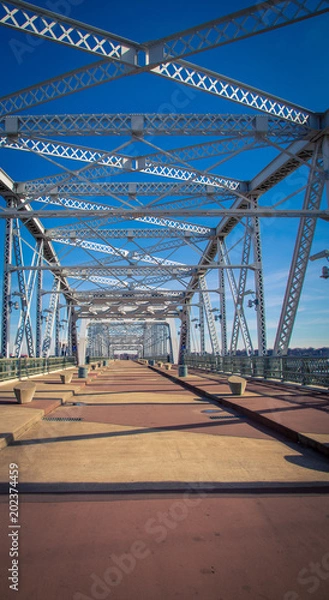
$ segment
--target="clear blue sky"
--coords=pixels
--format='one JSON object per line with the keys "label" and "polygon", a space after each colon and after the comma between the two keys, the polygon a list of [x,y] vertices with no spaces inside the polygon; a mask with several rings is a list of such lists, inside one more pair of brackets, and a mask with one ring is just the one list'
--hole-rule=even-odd
{"label": "clear blue sky", "polygon": [[[329,14],[315,18],[191,57],[188,60],[252,85],[316,111],[322,112],[329,108],[328,46]],[[105,2],[101,0],[67,0],[63,2],[41,1],[34,3],[59,12],[64,9],[72,17],[140,42],[161,37],[251,5],[250,1],[234,0],[229,3],[207,0],[202,2],[169,0],[165,3],[156,3],[149,0],[118,2]],[[182,112],[201,113],[255,113],[246,108],[198,91],[187,94],[173,82],[146,74],[132,78],[127,78],[32,109],[33,113],[165,112],[180,89],[179,97],[183,105]],[[35,42],[24,34],[2,27],[0,31],[2,55],[6,57],[2,65],[2,96],[16,90],[93,61],[93,57],[78,51],[61,47],[50,42]],[[273,344],[275,330],[279,315],[297,227],[297,221],[277,219],[262,222],[266,302],[269,346]],[[315,261],[309,267],[291,346],[316,346],[329,345],[328,281],[318,278],[324,261]],[[58,172],[58,168],[42,159],[22,153],[0,149],[0,165],[14,180],[24,180]],[[255,151],[222,166],[219,172],[224,175],[250,180],[265,164],[269,156],[266,151]],[[308,171],[302,169],[264,198],[264,204],[273,204],[280,194],[289,195],[295,185],[302,186]],[[312,252],[316,252],[328,247],[328,224],[319,221]],[[88,139],[87,143],[96,147],[114,147],[118,141]],[[185,139],[171,141],[173,148],[189,141]],[[301,207],[302,197],[298,197],[291,206]],[[217,284],[213,273],[209,278],[209,286]],[[238,229],[231,242],[241,234]],[[174,254],[172,259],[183,260]],[[20,43],[26,44],[25,52]]]}

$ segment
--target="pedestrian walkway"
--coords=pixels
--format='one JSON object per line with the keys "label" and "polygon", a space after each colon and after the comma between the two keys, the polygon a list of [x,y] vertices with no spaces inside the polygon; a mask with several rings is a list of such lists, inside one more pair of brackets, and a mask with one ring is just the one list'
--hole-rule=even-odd
{"label": "pedestrian walkway", "polygon": [[174,367],[166,377],[171,377],[173,381],[178,381],[188,389],[218,402],[223,406],[236,410],[239,414],[248,416],[255,423],[259,423],[283,434],[293,441],[298,442],[323,454],[329,457],[329,393],[324,390],[313,390],[294,385],[280,384],[273,382],[252,380],[248,381],[246,391],[242,396],[232,396],[226,377],[220,375],[208,374],[196,370],[190,369],[187,377],[183,379],[178,378],[178,369]]}
{"label": "pedestrian walkway", "polygon": [[19,384],[18,380],[12,381],[6,381],[0,385],[0,448],[4,447],[20,437],[30,426],[39,421],[46,415],[54,410],[70,398],[77,391],[83,388],[86,382],[77,379],[78,374],[77,369],[68,369],[67,372],[73,372],[72,384],[62,384],[60,378],[59,373],[51,373],[46,375],[33,377],[28,380],[36,384],[36,391],[32,401],[23,405],[18,405],[13,390],[14,386]]}
{"label": "pedestrian walkway", "polygon": [[[142,598],[146,600],[189,600],[246,600],[261,598],[269,600],[309,600],[311,564],[319,563],[329,576],[329,516],[328,505],[329,483],[329,461],[325,456],[290,440],[281,434],[218,402],[220,392],[225,399],[224,383],[192,373],[186,380],[216,391],[211,398],[186,388],[155,370],[131,361],[115,361],[106,368],[97,370],[85,381],[73,377],[73,384],[61,385],[57,373],[36,379],[38,388],[32,409],[14,404],[9,383],[0,389],[0,415],[9,408],[15,412],[17,420],[37,412],[37,422],[25,422],[25,428],[0,453],[0,515],[2,532],[8,528],[8,465],[15,462],[19,466],[20,526],[20,590],[16,597],[20,600],[93,600]],[[328,600],[329,579],[317,575],[317,582],[316,600]],[[0,597],[4,600],[13,598],[6,577],[1,576]],[[0,565],[8,565],[8,541],[6,533],[0,551]],[[265,396],[262,390],[258,397],[252,384],[248,384],[246,403]]]}
{"label": "pedestrian walkway", "polygon": [[[329,484],[328,463],[314,453],[305,451],[297,445],[287,445],[287,441],[263,426],[254,423],[228,408],[220,407],[216,401],[219,394],[227,392],[227,386],[195,375],[189,377],[197,393],[185,389],[158,373],[138,364],[122,361],[101,372],[95,372],[87,385],[69,384],[71,390],[58,390],[53,376],[38,382],[40,397],[33,402],[37,410],[49,401],[53,409],[7,448],[6,453],[11,463],[19,456],[21,471],[21,488],[27,491],[37,491],[46,484],[48,491],[113,491],[130,488],[141,491],[152,489],[179,489],[187,483],[203,483],[220,489],[224,487],[245,488],[260,485],[318,485]],[[256,392],[248,391],[244,402],[255,402]],[[209,394],[210,389],[213,400],[200,396],[201,387]],[[15,407],[27,413],[34,409]],[[54,406],[54,398],[57,393],[58,407]],[[6,473],[0,469],[0,482]]]}

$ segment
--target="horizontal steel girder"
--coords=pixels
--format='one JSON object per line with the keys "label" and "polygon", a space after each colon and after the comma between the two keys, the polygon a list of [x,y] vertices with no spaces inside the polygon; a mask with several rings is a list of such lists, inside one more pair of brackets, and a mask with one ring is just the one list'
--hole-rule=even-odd
{"label": "horizontal steel girder", "polygon": [[[327,221],[329,217],[329,210],[316,210],[311,213],[308,209],[296,210],[277,210],[267,206],[256,210],[238,209],[213,209],[175,210],[139,208],[133,211],[128,209],[113,208],[106,211],[89,211],[88,216],[99,216],[109,217],[109,215],[132,218],[147,216],[152,216],[161,218],[163,216],[172,216],[176,217],[183,216],[226,217],[242,218],[248,216],[253,216],[273,218],[299,218],[303,216],[313,216],[322,218]],[[86,214],[85,211],[79,210],[49,210],[45,211],[39,210],[32,210],[28,213],[30,218],[38,217],[47,218],[72,218],[73,216],[79,218],[85,218]],[[0,218],[20,218],[23,213],[19,210],[3,208],[0,212]]]}
{"label": "horizontal steel girder", "polygon": [[[262,31],[270,30],[283,25],[321,14],[329,10],[326,0],[288,0],[273,0],[274,10],[273,19],[267,20],[268,9],[265,2],[262,6],[267,15],[264,22],[259,17],[259,5],[245,9],[240,23],[237,13],[215,20],[209,30],[209,23],[189,31],[184,39],[185,32],[171,36],[170,53],[170,60],[176,59],[176,63],[168,62],[167,52],[162,39],[149,44],[139,44],[125,40],[107,32],[34,6],[22,1],[7,3],[0,2],[0,23],[35,35],[97,55],[106,56],[107,61],[99,61],[96,69],[102,70],[102,62],[106,70],[108,61],[113,61],[115,67],[123,65],[125,72],[108,75],[100,75],[102,82],[124,75],[148,71],[180,82],[217,95],[299,123],[307,122],[312,113],[300,107],[257,89],[240,83],[230,78],[207,71],[177,58],[229,43],[241,37],[248,37]],[[39,88],[28,89],[3,99],[3,105],[7,108],[6,113],[15,112],[15,106],[22,104],[21,95],[26,101],[34,99],[34,103],[40,103],[48,100],[51,93],[58,96],[77,91],[80,85],[84,88],[95,84],[95,75],[88,66],[86,78],[82,77],[83,69],[79,70],[80,78],[78,86],[71,86],[75,73],[63,75],[61,80],[40,84]],[[233,26],[233,35],[214,30],[219,23],[226,23],[226,27]],[[138,66],[138,55],[144,54],[142,66]],[[68,89],[58,86],[65,78]],[[291,10],[291,3],[295,4],[292,17]],[[246,32],[247,24],[252,28]],[[197,41],[196,48],[192,40]]]}
{"label": "horizontal steel girder", "polygon": [[[97,228],[107,223],[112,223],[127,220],[142,222],[174,230],[178,230],[184,232],[192,232],[196,234],[205,234],[210,232],[211,228],[200,225],[196,225],[188,222],[162,218],[159,216],[150,216],[136,217],[134,216],[126,218],[126,216],[113,216],[111,211],[114,210],[109,205],[79,201],[72,199],[47,197],[45,198],[38,198],[38,201],[46,204],[61,206],[66,209],[73,209],[83,211],[88,211],[88,217],[92,214],[96,216],[103,214],[98,211],[107,211],[107,217],[105,222],[88,222],[89,227]],[[77,224],[74,231],[77,231],[83,225]],[[29,204],[25,204],[30,211],[32,210]],[[91,212],[96,210],[96,213]]]}
{"label": "horizontal steel girder", "polygon": [[178,197],[185,196],[193,196],[197,198],[204,195],[215,196],[228,192],[212,186],[206,186],[192,182],[185,183],[161,182],[137,182],[133,183],[123,182],[100,182],[73,180],[61,183],[55,181],[51,182],[51,177],[44,180],[39,180],[24,182],[17,184],[17,193],[30,199],[37,199],[46,193],[55,196],[104,196],[108,195],[133,197],[138,196],[174,196]]}
{"label": "horizontal steel girder", "polygon": [[[24,271],[44,270],[49,271],[60,270],[64,276],[68,277],[71,275],[78,275],[83,278],[98,274],[104,276],[114,274],[121,276],[129,276],[130,272],[134,276],[143,276],[156,271],[157,274],[170,275],[173,277],[180,276],[189,276],[198,271],[201,265],[181,265],[169,266],[151,264],[147,266],[132,264],[127,266],[117,265],[112,265],[105,268],[100,268],[97,264],[93,267],[66,266],[56,267],[52,267],[52,265],[44,266],[22,266],[24,267],[9,266],[8,270],[12,272],[19,270]],[[209,262],[206,266],[207,269],[218,269],[218,264]],[[231,268],[241,269],[243,265],[229,265]],[[256,265],[250,264],[247,268],[254,270]],[[244,264],[243,267],[246,268]]]}
{"label": "horizontal steel girder", "polygon": [[191,234],[177,229],[153,228],[128,229],[122,228],[101,228],[98,230],[91,227],[85,228],[79,228],[76,232],[74,224],[69,227],[65,228],[65,226],[58,228],[50,229],[46,230],[45,235],[50,239],[55,240],[58,238],[62,238],[66,235],[73,239],[75,233],[81,238],[90,238],[94,239],[100,237],[110,239],[126,239],[130,240],[135,238],[138,239],[164,239],[176,237],[182,239],[187,238],[193,240],[209,239],[209,238],[216,233],[214,228],[199,234]]}
{"label": "horizontal steel girder", "polygon": [[[121,170],[126,173],[134,172],[139,172],[184,181],[192,180],[200,184],[208,186],[209,185],[233,192],[239,188],[241,182],[213,174],[205,174],[194,169],[169,163],[168,165],[156,160],[152,161],[152,155],[138,158],[113,153],[72,144],[68,145],[52,140],[40,140],[29,138],[19,138],[14,140],[6,136],[0,137],[0,147],[27,152],[32,152],[38,155],[55,157],[85,162],[92,164],[97,163],[97,172],[105,167],[104,176],[115,174],[117,169]],[[93,176],[93,173],[85,171],[84,176],[89,175]],[[67,177],[66,173],[63,177]]]}
{"label": "horizontal steel girder", "polygon": [[257,135],[261,132],[269,137],[280,138],[284,135],[298,139],[303,138],[310,133],[310,125],[301,125],[278,118],[264,115],[260,116],[227,114],[104,114],[24,115],[0,117],[0,135],[31,137],[52,136],[88,136],[133,135],[137,133],[145,135],[192,136],[204,136],[231,137],[247,135]]}

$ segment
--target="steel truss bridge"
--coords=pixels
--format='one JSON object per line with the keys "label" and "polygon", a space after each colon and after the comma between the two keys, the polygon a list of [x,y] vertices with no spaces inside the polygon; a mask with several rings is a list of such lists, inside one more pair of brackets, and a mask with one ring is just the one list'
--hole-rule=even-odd
{"label": "steel truss bridge", "polygon": [[[2,156],[14,150],[20,164],[37,165],[29,179],[0,171],[1,217],[5,223],[1,356],[42,356],[78,353],[80,362],[87,346],[92,353],[136,352],[140,356],[170,356],[170,360],[182,360],[184,353],[235,355],[241,342],[248,355],[267,353],[266,307],[261,237],[270,233],[272,219],[298,219],[293,253],[274,344],[274,355],[285,355],[290,343],[318,219],[329,221],[329,111],[320,114],[209,69],[190,62],[194,55],[258,35],[314,17],[328,18],[329,0],[271,0],[148,43],[139,43],[22,1],[0,2],[0,24],[16,33],[67,48],[68,62],[73,50],[85,56],[85,65],[0,97],[0,143]],[[109,92],[115,81],[133,76],[149,78],[149,87],[160,78],[167,81],[168,90],[184,89],[188,99],[192,93],[217,96],[218,110],[215,114],[166,112],[139,114],[56,114],[56,104],[75,93],[79,107],[79,94],[88,91],[96,97],[100,86],[107,85]],[[250,163],[250,178],[225,176],[221,171],[232,172],[241,159]],[[300,170],[307,174],[301,187],[299,177],[289,180],[289,193],[274,195],[284,180]],[[253,157],[261,152],[270,159],[256,175],[252,173]],[[234,104],[234,114],[220,113],[221,98]]]}

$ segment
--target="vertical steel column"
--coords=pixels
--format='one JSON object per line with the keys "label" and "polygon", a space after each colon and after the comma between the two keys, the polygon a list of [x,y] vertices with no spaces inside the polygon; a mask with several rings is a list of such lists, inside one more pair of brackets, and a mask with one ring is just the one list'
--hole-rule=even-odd
{"label": "vertical steel column", "polygon": [[[233,301],[239,320],[239,324],[243,337],[245,347],[248,354],[253,354],[253,349],[251,339],[242,304],[239,303],[239,293],[235,278],[235,276],[232,268],[230,268],[230,261],[227,250],[226,245],[224,240],[221,240],[220,244],[221,248],[221,258],[222,264],[227,266],[226,272],[231,291]],[[235,353],[231,343],[230,352]]]}
{"label": "vertical steel column", "polygon": [[184,364],[185,360],[185,355],[188,349],[189,327],[190,327],[189,310],[189,303],[186,301],[183,307],[181,317],[180,341],[179,347],[178,364]]}
{"label": "vertical steel column", "polygon": [[166,328],[163,323],[161,326],[162,334],[162,350],[161,355],[164,357],[167,353],[167,341]]}
{"label": "vertical steel column", "polygon": [[161,324],[158,324],[155,329],[155,336],[156,350],[156,354],[157,356],[161,356],[162,352],[162,329]]}
{"label": "vertical steel column", "polygon": [[144,321],[143,326],[143,340],[142,345],[142,357],[145,358],[146,358],[147,354],[146,349],[146,324]]}
{"label": "vertical steel column", "polygon": [[60,309],[59,302],[57,302],[55,314],[55,356],[58,357],[60,356]]}
{"label": "vertical steel column", "polygon": [[[5,227],[4,261],[3,284],[3,293],[2,316],[2,330],[1,349],[1,353],[4,358],[9,358],[10,354],[10,317],[11,307],[9,303],[11,299],[11,291],[12,275],[9,269],[12,262],[12,251],[13,229],[12,219],[7,217]],[[7,208],[13,208],[15,204],[14,199],[10,198],[7,201]]]}
{"label": "vertical steel column", "polygon": [[[36,303],[36,357],[39,358],[41,357],[42,347],[42,294],[43,272],[40,268],[37,273],[37,280]],[[42,266],[43,262],[43,251],[44,243],[42,239],[38,241],[37,249],[38,253],[38,257],[37,266]]]}
{"label": "vertical steel column", "polygon": [[199,285],[203,292],[203,301],[210,339],[211,347],[213,354],[219,354],[220,350],[219,342],[218,340],[215,322],[212,310],[210,298],[207,287],[206,281],[204,276],[199,277]]}
{"label": "vertical steel column", "polygon": [[227,333],[227,325],[226,302],[225,279],[225,270],[221,267],[224,263],[224,259],[223,240],[218,238],[217,242],[218,262],[219,268],[218,272],[219,278],[219,300],[220,316],[221,338],[221,350],[222,356],[226,356],[228,354]]}
{"label": "vertical steel column", "polygon": [[199,296],[199,320],[200,328],[199,326],[200,338],[200,352],[203,357],[205,354],[205,333],[204,312],[204,304],[203,295],[200,291]]}
{"label": "vertical steel column", "polygon": [[323,139],[322,149],[323,159],[323,165],[325,173],[325,181],[326,193],[327,205],[329,208],[329,135],[325,135]]}
{"label": "vertical steel column", "polygon": [[78,363],[78,346],[77,325],[77,315],[75,310],[73,306],[72,305],[71,312],[71,326],[70,330],[71,348],[72,356],[76,356],[75,357]]}
{"label": "vertical steel column", "polygon": [[59,294],[60,284],[59,280],[55,276],[54,280],[49,304],[49,309],[47,309],[48,315],[46,326],[45,337],[43,343],[42,349],[42,353],[44,357],[48,358],[50,351],[54,326],[55,318],[57,307],[59,300]]}
{"label": "vertical steel column", "polygon": [[175,320],[172,318],[168,319],[165,319],[168,325],[169,337],[169,350],[168,352],[170,356],[169,362],[176,363],[178,360],[178,349],[177,336]]}
{"label": "vertical steel column", "polygon": [[[292,333],[304,281],[316,224],[316,217],[309,217],[301,217],[298,231],[291,265],[284,299],[274,347],[274,354],[278,354],[282,355],[287,353]],[[314,151],[312,159],[307,188],[303,205],[303,209],[310,210],[318,210],[320,207],[325,181],[325,177],[322,169],[323,163],[323,158],[321,152],[321,142],[319,142]]]}
{"label": "vertical steel column", "polygon": [[[246,350],[249,355],[253,354],[253,347],[247,324],[245,318],[243,306],[247,275],[247,268],[241,268],[237,290],[237,295],[235,304],[235,308],[230,348],[231,354],[236,355],[240,328],[243,336]],[[246,223],[244,240],[243,244],[241,265],[248,265],[249,263],[251,247],[251,223],[250,218],[247,218]]]}
{"label": "vertical steel column", "polygon": [[189,354],[191,353],[191,301],[190,299],[188,303],[187,314],[187,328],[186,347],[186,353]]}
{"label": "vertical steel column", "polygon": [[[254,259],[256,265],[255,272],[255,287],[257,303],[256,307],[257,321],[258,349],[258,356],[265,356],[267,353],[267,345],[266,326],[265,307],[264,285],[263,276],[262,251],[260,225],[259,217],[252,217],[253,228],[252,235]],[[255,211],[258,206],[258,200],[256,197],[252,199],[252,207]]]}
{"label": "vertical steel column", "polygon": [[70,357],[71,356],[73,355],[72,348],[73,343],[72,340],[72,325],[74,309],[73,307],[73,303],[71,299],[70,299],[68,300],[67,301],[67,318],[68,322],[67,329],[68,333],[67,348],[67,353]]}
{"label": "vertical steel column", "polygon": [[[25,274],[22,270],[17,270],[21,309],[15,342],[15,355],[18,359],[21,354],[23,340],[25,331],[25,333],[27,348],[29,357],[35,356],[31,321],[30,318],[30,310],[31,298],[34,286],[35,274],[30,273],[28,281],[30,283],[27,285]],[[18,219],[15,220],[16,226],[13,232],[13,245],[17,267],[24,267],[24,263],[19,221]],[[33,256],[31,266],[34,266],[34,262],[36,257],[36,251]]]}
{"label": "vertical steel column", "polygon": [[[81,366],[85,365],[86,353],[87,342],[88,334],[88,330],[90,319],[81,319],[80,325],[79,338],[79,342],[78,340],[76,355],[78,364]],[[74,319],[75,324],[76,326],[76,319]]]}

